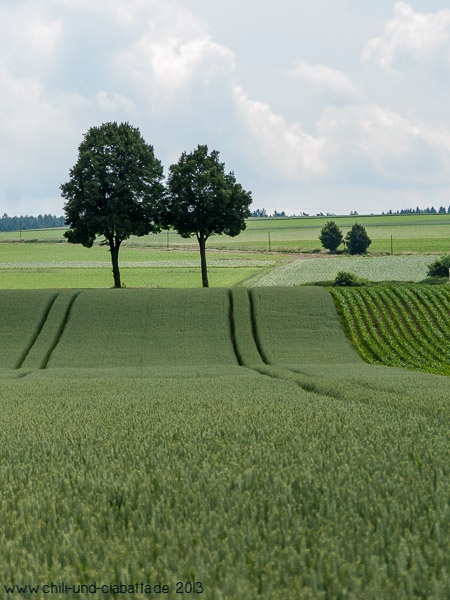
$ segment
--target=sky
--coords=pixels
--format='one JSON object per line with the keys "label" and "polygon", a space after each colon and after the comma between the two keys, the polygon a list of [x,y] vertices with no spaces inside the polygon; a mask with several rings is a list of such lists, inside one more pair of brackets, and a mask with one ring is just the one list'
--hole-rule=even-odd
{"label": "sky", "polygon": [[8,0],[0,0],[0,213],[36,215],[40,213],[65,214],[59,187],[68,180],[70,170],[77,160],[78,147],[89,128],[109,121],[128,122],[139,129],[167,170],[170,165],[202,143],[218,151],[227,171],[232,171],[244,189],[252,192],[253,207],[288,213],[370,214],[406,208],[450,206],[450,10],[447,0],[411,0],[407,3],[383,0],[226,0]]}

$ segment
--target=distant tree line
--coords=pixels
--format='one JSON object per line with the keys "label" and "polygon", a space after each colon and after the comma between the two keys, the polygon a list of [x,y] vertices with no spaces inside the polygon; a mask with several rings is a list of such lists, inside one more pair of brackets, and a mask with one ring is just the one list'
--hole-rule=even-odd
{"label": "distant tree line", "polygon": [[49,214],[40,214],[37,216],[8,216],[5,212],[0,219],[0,231],[13,231],[48,228],[64,227],[64,216],[57,217],[57,216]]}
{"label": "distant tree line", "polygon": [[259,208],[251,212],[250,216],[253,217],[257,218],[272,217],[285,217],[286,215],[284,211],[279,212],[275,210],[273,214],[274,215],[269,215],[266,210],[265,208],[259,209]]}
{"label": "distant tree line", "polygon": [[[284,212],[286,211],[280,211],[274,210],[273,214],[268,213],[265,208],[259,209],[260,208],[251,211],[250,216],[254,218],[258,218],[289,217],[306,217],[310,216],[308,213],[302,212],[299,214],[291,214],[289,215]],[[316,216],[325,216],[321,212]],[[327,213],[326,217],[327,216],[336,216]]]}
{"label": "distant tree line", "polygon": [[[287,214],[283,211],[279,212],[275,210],[272,215],[268,213],[265,208],[259,208],[251,212],[251,217],[259,218],[264,217],[270,218],[271,217],[307,217],[311,216],[324,217],[333,217],[338,216],[334,213],[327,212],[325,213],[321,212],[311,215],[305,212],[301,212],[298,214]],[[450,214],[450,205],[447,209],[442,206],[438,209],[433,206],[430,208],[422,208],[416,207],[415,209],[411,208],[403,209],[395,211],[391,210],[381,213],[381,215],[392,215],[437,214]],[[358,211],[350,211],[349,216],[358,216]]]}
{"label": "distant tree line", "polygon": [[418,207],[414,209],[411,208],[407,209],[403,209],[395,211],[390,210],[385,213],[383,211],[382,215],[396,215],[419,214],[450,214],[450,205],[447,210],[446,208],[442,206],[437,210],[433,207],[422,209]]}

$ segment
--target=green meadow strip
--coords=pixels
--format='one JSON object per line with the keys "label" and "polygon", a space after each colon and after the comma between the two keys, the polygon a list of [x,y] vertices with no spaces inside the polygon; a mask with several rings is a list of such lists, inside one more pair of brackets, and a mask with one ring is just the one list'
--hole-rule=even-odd
{"label": "green meadow strip", "polygon": [[89,367],[138,367],[142,368],[169,365],[237,365],[237,360],[231,339],[229,298],[227,289],[176,289],[172,290],[154,289],[145,290],[131,289],[113,290],[83,290],[78,296],[63,334],[48,362],[48,368]]}
{"label": "green meadow strip", "polygon": [[330,363],[357,362],[361,360],[342,331],[335,305],[326,289],[320,287],[258,288],[254,287],[249,291],[253,304],[253,313],[257,331],[257,337],[267,363],[287,367],[311,363],[325,364]]}

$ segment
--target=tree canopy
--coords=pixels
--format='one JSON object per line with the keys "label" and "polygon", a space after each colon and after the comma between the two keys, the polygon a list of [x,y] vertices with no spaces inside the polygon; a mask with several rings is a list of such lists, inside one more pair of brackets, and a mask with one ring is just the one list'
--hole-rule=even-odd
{"label": "tree canopy", "polygon": [[209,153],[206,145],[200,145],[191,153],[184,152],[177,163],[170,166],[167,184],[168,192],[162,215],[163,226],[175,228],[181,236],[186,238],[196,235],[199,244],[203,287],[209,287],[206,258],[206,241],[210,236],[224,234],[235,237],[246,227],[245,221],[250,215],[251,193],[244,190],[236,180],[233,172],[225,173],[225,165],[219,161],[219,152],[214,150]]}
{"label": "tree canopy", "polygon": [[320,243],[321,241],[323,247],[334,253],[343,241],[343,235],[341,230],[336,223],[332,221],[328,221],[325,225],[321,230],[319,237]]}
{"label": "tree canopy", "polygon": [[450,254],[444,254],[439,258],[434,261],[428,266],[428,270],[427,277],[449,277],[450,273]]}
{"label": "tree canopy", "polygon": [[146,143],[138,130],[127,123],[118,124],[114,122],[89,129],[79,147],[77,162],[71,170],[69,181],[60,187],[62,195],[67,201],[64,206],[65,222],[71,228],[64,234],[69,242],[81,244],[86,247],[91,247],[97,236],[103,236],[102,245],[109,245],[112,263],[115,287],[121,287],[120,273],[118,263],[118,256],[121,243],[132,235],[141,236],[157,229],[159,203],[164,193],[162,164],[154,155],[153,147]]}
{"label": "tree canopy", "polygon": [[371,243],[371,240],[368,235],[364,226],[360,225],[362,224],[355,223],[350,230],[346,235],[345,240],[349,254],[353,255],[356,254],[363,254],[367,252],[367,250]]}

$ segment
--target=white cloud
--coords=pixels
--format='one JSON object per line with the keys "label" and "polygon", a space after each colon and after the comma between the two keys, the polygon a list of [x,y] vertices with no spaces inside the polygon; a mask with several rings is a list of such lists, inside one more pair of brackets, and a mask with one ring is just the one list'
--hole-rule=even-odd
{"label": "white cloud", "polygon": [[397,2],[394,8],[394,17],[386,25],[384,35],[371,39],[363,50],[362,57],[363,62],[373,62],[382,68],[388,69],[396,69],[412,62],[427,63],[444,58],[446,62],[450,60],[450,9],[444,9],[434,13],[423,13],[415,12],[410,5],[403,2]]}
{"label": "white cloud", "polygon": [[[229,120],[234,107],[230,82],[235,65],[233,52],[213,40],[203,22],[174,2],[155,0],[100,0],[95,2],[56,0],[20,0],[12,6],[0,10],[0,56],[0,96],[3,102],[0,117],[0,164],[0,203],[22,205],[34,198],[51,199],[62,207],[58,189],[73,164],[82,135],[91,126],[110,120],[130,120],[150,136],[149,142],[161,146],[165,155],[173,158],[175,146],[180,154],[186,144],[205,143],[216,144],[218,130],[225,139],[226,128],[219,118]],[[226,146],[226,139],[217,149]]]}
{"label": "white cloud", "polygon": [[[39,79],[25,76],[21,77],[14,76],[4,65],[0,65],[0,96],[2,100],[2,114],[0,114],[0,137],[2,141],[0,148],[1,179],[0,202],[4,199],[9,210],[18,211],[22,205],[22,199],[29,202],[31,198],[48,197],[53,191],[55,198],[59,196],[60,178],[65,177],[79,140],[79,134],[83,116],[91,104],[78,94],[59,91],[49,91]],[[44,212],[40,206],[37,212]]]}
{"label": "white cloud", "polygon": [[357,85],[353,83],[349,77],[341,71],[333,69],[323,64],[318,64],[312,65],[303,60],[298,60],[294,68],[289,70],[288,73],[292,78],[311,84],[317,88],[321,93],[330,98],[343,99],[358,99],[361,93]]}
{"label": "white cloud", "polygon": [[386,107],[374,104],[367,104],[327,109],[318,124],[318,131],[326,141],[326,160],[330,167],[334,166],[335,175],[353,171],[353,179],[358,180],[358,168],[362,169],[362,178],[375,175],[380,182],[408,185],[423,185],[430,186],[449,182],[450,155],[450,128],[444,130],[425,123],[413,122]]}
{"label": "white cloud", "polygon": [[[202,19],[183,7],[181,3],[168,0],[97,0],[93,3],[89,0],[62,0],[71,9],[91,13],[93,21],[109,19],[109,27],[116,33],[108,39],[111,50],[108,55],[110,77],[128,86],[133,94],[147,101],[147,107],[158,112],[167,111],[173,101],[180,100],[180,94],[184,93],[189,86],[196,85],[200,87],[208,86],[222,76],[233,73],[235,66],[235,55],[230,49],[214,41]],[[108,37],[108,27],[103,36]]]}
{"label": "white cloud", "polygon": [[236,86],[235,95],[238,112],[246,132],[246,150],[263,177],[294,182],[333,182],[337,184],[353,180],[360,183],[366,180],[384,185],[429,186],[448,184],[450,180],[450,129],[410,120],[384,106],[376,104],[352,104],[326,108],[316,124],[317,133],[313,136],[304,132],[299,124],[287,124],[283,117],[274,113],[268,104],[251,100],[241,88]]}
{"label": "white cloud", "polygon": [[124,76],[130,77],[136,89],[141,90],[160,107],[160,101],[171,102],[177,95],[194,82],[201,86],[208,86],[216,78],[232,73],[235,67],[235,60],[234,55],[229,49],[214,42],[209,35],[202,35],[189,39],[184,39],[175,32],[167,32],[163,39],[152,31],[148,31],[140,37],[138,41],[119,55],[117,59],[117,64]]}
{"label": "white cloud", "polygon": [[124,28],[147,28],[153,25],[155,32],[159,30],[161,35],[168,26],[181,31],[184,25],[187,31],[191,34],[193,30],[204,31],[206,25],[188,9],[184,9],[179,2],[170,0],[94,0],[49,0],[56,5],[65,4],[67,8],[80,14],[90,13],[91,18],[103,20],[108,15]]}
{"label": "white cloud", "polygon": [[19,3],[12,6],[0,6],[0,55],[2,62],[10,68],[27,74],[45,71],[55,60],[55,54],[63,38],[63,24],[61,19],[43,14],[42,3]]}
{"label": "white cloud", "polygon": [[122,112],[123,113],[132,116],[137,114],[137,108],[134,102],[130,99],[118,93],[113,93],[103,90],[101,90],[95,94],[95,99],[100,109],[106,113]]}
{"label": "white cloud", "polygon": [[262,158],[264,162],[260,167],[263,172],[268,168],[279,177],[286,177],[291,180],[298,181],[308,181],[324,173],[325,166],[321,158],[323,141],[305,133],[298,124],[288,125],[283,117],[274,113],[268,104],[249,99],[244,90],[238,86],[234,86],[235,97],[238,113],[250,138],[247,142],[247,146],[252,153],[256,164],[260,164]]}
{"label": "white cloud", "polygon": [[[88,127],[110,120],[128,120],[138,127],[166,165],[200,142],[219,150],[229,169],[233,169],[248,189],[270,190],[273,203],[306,188],[319,204],[320,193],[338,197],[340,190],[369,185],[381,190],[417,189],[420,195],[433,185],[450,186],[450,140],[447,80],[450,51],[450,9],[427,14],[417,12],[404,2],[396,2],[394,16],[380,5],[376,10],[385,17],[385,32],[366,43],[377,25],[372,12],[358,7],[358,33],[353,40],[349,23],[357,18],[347,2],[338,19],[332,0],[318,0],[314,9],[330,36],[329,45],[323,34],[319,44],[315,28],[307,25],[310,9],[306,4],[284,1],[283,11],[261,8],[255,21],[256,1],[251,7],[234,2],[226,10],[227,27],[222,27],[225,11],[207,0],[94,0],[17,0],[0,3],[0,139],[0,201],[36,198],[36,212],[53,196],[59,197],[59,187],[76,157],[77,147]],[[293,63],[295,55],[307,58]],[[362,63],[357,62],[364,46]],[[314,210],[305,199],[307,211]]]}

